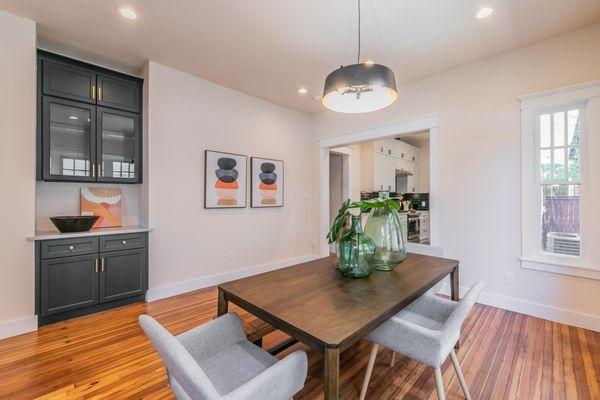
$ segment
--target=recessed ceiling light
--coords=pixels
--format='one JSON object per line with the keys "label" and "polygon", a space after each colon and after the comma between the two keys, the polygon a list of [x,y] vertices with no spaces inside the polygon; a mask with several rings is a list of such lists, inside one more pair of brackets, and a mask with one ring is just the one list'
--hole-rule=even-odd
{"label": "recessed ceiling light", "polygon": [[369,65],[373,65],[376,63],[372,60],[368,60],[364,62],[366,63],[364,64]]}
{"label": "recessed ceiling light", "polygon": [[120,11],[121,15],[125,17],[125,18],[132,19],[132,20],[137,18],[137,17],[136,13],[132,10],[131,9],[123,8],[124,9],[120,9]]}
{"label": "recessed ceiling light", "polygon": [[76,116],[69,116],[69,119],[76,120],[78,120],[78,117]]}
{"label": "recessed ceiling light", "polygon": [[478,19],[482,19],[492,15],[493,11],[494,11],[492,8],[488,7],[483,7],[477,12],[476,16]]}
{"label": "recessed ceiling light", "polygon": [[306,94],[308,91],[305,87],[301,87],[296,91],[300,94]]}

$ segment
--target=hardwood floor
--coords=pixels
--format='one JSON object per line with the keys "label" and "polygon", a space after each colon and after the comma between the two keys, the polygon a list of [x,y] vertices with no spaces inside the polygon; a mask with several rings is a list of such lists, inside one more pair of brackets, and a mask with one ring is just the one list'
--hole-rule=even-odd
{"label": "hardwood floor", "polygon": [[[39,331],[0,341],[0,399],[171,399],[163,365],[137,324],[137,316],[143,312],[154,316],[172,332],[177,334],[211,319],[216,313],[216,289],[208,289],[146,304],[137,304],[43,327]],[[473,399],[600,399],[600,333],[572,327],[477,304],[463,326],[461,345],[458,355]],[[433,370],[398,355],[394,368],[389,367],[390,350],[379,352],[366,399],[436,399]],[[370,344],[362,343],[341,355],[341,399],[357,399],[370,350]],[[323,364],[321,356],[301,345],[296,345],[279,356],[301,347],[309,352],[309,375],[304,389],[297,399],[322,399]],[[458,381],[448,360],[442,370],[448,399],[463,399]],[[265,347],[271,347],[286,337],[277,332],[265,337]],[[249,324],[253,317],[232,307]]]}

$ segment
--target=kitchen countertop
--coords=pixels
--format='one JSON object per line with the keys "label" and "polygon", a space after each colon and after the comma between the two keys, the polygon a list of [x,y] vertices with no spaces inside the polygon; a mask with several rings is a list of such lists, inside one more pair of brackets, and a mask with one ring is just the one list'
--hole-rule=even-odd
{"label": "kitchen countertop", "polygon": [[130,233],[149,232],[153,230],[151,228],[140,226],[122,226],[124,227],[106,228],[98,228],[83,232],[65,233],[61,233],[56,230],[52,231],[36,231],[34,236],[26,238],[30,241],[73,238],[95,236],[114,234],[123,234]]}

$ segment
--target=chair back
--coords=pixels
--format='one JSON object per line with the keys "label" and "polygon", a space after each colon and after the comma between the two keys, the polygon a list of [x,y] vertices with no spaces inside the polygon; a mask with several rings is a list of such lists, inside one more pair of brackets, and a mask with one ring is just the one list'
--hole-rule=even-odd
{"label": "chair back", "polygon": [[139,322],[142,328],[160,355],[167,369],[170,379],[176,381],[192,400],[221,400],[222,398],[216,389],[202,370],[198,364],[176,337],[175,337],[154,319],[146,315],[139,316]]}
{"label": "chair back", "polygon": [[484,286],[484,282],[477,282],[472,286],[464,297],[460,301],[457,307],[452,312],[444,324],[442,331],[451,337],[458,333],[464,321],[477,300]]}

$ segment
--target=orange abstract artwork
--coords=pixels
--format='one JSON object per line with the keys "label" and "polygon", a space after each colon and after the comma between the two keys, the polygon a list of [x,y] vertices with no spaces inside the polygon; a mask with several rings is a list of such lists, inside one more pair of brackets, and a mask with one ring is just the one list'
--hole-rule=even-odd
{"label": "orange abstract artwork", "polygon": [[121,213],[121,205],[122,197],[120,188],[82,188],[80,197],[81,205],[81,215],[95,215],[100,217],[93,228],[108,227],[118,227],[122,226]]}

